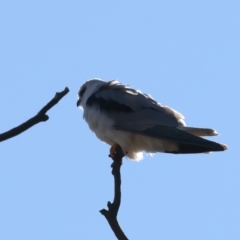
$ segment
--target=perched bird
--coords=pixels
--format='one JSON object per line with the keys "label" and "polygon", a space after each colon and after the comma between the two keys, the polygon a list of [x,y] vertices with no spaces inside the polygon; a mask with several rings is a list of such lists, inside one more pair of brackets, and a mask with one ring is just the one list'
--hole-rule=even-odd
{"label": "perched bird", "polygon": [[109,155],[114,156],[116,148],[119,144],[125,155],[130,158],[136,160],[142,159],[144,151],[148,153],[154,153],[159,152],[179,154],[196,153],[208,153],[212,151],[223,151],[227,149],[226,144],[221,144],[201,138],[201,136],[214,136],[218,135],[216,131],[212,129],[204,128],[186,127],[183,115],[176,111],[155,101],[150,95],[142,93],[138,90],[136,90],[115,80],[107,82],[97,79],[93,79],[84,83],[81,87],[78,93],[78,97],[77,106],[79,106],[84,110],[83,117],[86,121],[91,129],[101,141],[105,142],[111,146]]}

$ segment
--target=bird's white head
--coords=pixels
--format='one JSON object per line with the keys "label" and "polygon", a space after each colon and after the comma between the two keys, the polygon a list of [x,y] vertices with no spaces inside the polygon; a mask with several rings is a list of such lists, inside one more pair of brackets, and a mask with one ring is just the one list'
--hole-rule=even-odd
{"label": "bird's white head", "polygon": [[78,92],[78,96],[77,107],[81,107],[81,108],[85,109],[86,105],[86,103],[89,97],[97,91],[98,91],[100,87],[106,83],[106,82],[100,79],[93,79],[85,82],[80,88]]}

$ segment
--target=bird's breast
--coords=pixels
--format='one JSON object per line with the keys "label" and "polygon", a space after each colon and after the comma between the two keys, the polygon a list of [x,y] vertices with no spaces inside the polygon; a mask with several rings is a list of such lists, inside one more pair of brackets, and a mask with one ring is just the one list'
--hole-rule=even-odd
{"label": "bird's breast", "polygon": [[110,136],[112,135],[113,128],[114,124],[114,121],[109,118],[106,114],[99,109],[95,108],[87,108],[86,110],[85,108],[84,114],[83,116],[87,123],[88,123],[89,127],[96,135],[99,139],[111,145],[113,141],[112,140]]}

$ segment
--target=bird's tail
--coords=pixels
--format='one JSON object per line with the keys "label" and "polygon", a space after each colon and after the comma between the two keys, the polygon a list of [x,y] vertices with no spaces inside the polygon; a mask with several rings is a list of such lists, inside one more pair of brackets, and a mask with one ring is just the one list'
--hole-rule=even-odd
{"label": "bird's tail", "polygon": [[[187,143],[179,143],[179,149],[181,153],[200,153],[198,152],[207,153],[211,153],[211,151],[223,151],[228,149],[227,145],[213,142],[206,139],[202,139],[202,143],[204,143],[199,145],[194,145]],[[178,127],[178,129],[187,133],[190,134],[194,135],[198,137],[205,136],[216,136],[218,135],[217,131],[213,130],[214,129],[205,128],[185,127]]]}

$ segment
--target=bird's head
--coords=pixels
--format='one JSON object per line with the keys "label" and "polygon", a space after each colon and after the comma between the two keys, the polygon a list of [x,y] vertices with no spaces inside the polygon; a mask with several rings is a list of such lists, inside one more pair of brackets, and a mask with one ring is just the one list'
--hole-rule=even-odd
{"label": "bird's head", "polygon": [[77,107],[81,107],[81,108],[85,109],[86,105],[86,103],[89,97],[97,91],[98,91],[99,88],[107,82],[100,80],[102,79],[93,79],[85,82],[80,88],[78,92],[78,96]]}

